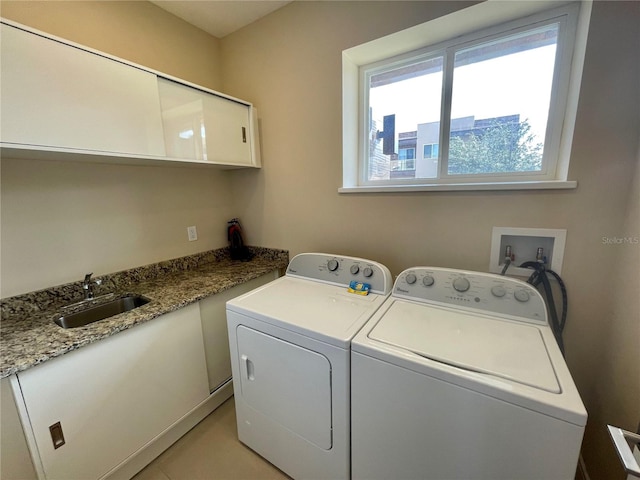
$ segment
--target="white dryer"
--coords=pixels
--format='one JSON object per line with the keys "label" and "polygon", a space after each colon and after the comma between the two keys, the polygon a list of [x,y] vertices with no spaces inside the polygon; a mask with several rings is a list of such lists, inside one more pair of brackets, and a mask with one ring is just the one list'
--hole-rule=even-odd
{"label": "white dryer", "polygon": [[[369,260],[316,253],[296,255],[291,261],[284,276],[227,303],[227,319],[231,356],[238,434],[241,441],[293,478],[345,479],[350,477],[350,347],[352,338],[384,302],[391,290],[392,280],[389,270],[385,266]],[[370,287],[369,294],[364,296],[361,287],[367,283]],[[352,281],[357,283],[354,288],[348,289]]]}
{"label": "white dryer", "polygon": [[440,268],[417,267],[405,271],[397,278],[391,296],[352,341],[352,474],[354,479],[438,479],[511,480],[574,479],[587,414],[548,323],[544,301],[537,290],[525,282],[497,275]]}

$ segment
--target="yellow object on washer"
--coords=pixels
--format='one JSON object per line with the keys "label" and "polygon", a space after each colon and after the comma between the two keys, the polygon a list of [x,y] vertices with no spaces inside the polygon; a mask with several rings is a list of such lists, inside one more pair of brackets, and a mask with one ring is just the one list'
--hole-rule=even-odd
{"label": "yellow object on washer", "polygon": [[370,284],[356,281],[354,280],[355,281],[351,281],[348,288],[348,292],[351,293],[362,295],[368,295],[371,287]]}

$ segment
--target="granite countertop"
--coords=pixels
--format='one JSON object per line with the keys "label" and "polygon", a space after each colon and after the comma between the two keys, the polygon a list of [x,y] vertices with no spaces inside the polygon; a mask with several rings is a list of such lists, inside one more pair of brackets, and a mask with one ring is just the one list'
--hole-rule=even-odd
{"label": "granite countertop", "polygon": [[231,260],[227,248],[220,249],[107,275],[96,275],[103,283],[94,288],[97,304],[114,298],[101,296],[111,293],[121,297],[132,292],[147,297],[151,302],[128,312],[82,327],[67,329],[62,328],[53,322],[63,307],[82,299],[82,281],[4,299],[1,300],[2,314],[0,328],[0,378],[3,378],[155,318],[278,269],[286,268],[289,259],[287,251],[253,247],[249,247],[254,256],[250,261]]}

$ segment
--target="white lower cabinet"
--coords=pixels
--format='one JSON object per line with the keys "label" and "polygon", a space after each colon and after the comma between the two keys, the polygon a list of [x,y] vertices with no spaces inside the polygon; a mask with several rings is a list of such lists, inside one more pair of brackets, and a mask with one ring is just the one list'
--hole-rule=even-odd
{"label": "white lower cabinet", "polygon": [[20,373],[17,376],[40,462],[36,467],[47,480],[98,479],[105,476],[204,401],[209,395],[202,331],[198,304],[193,304]]}
{"label": "white lower cabinet", "polygon": [[0,480],[37,480],[37,475],[31,460],[26,438],[12,392],[11,383],[12,377],[7,377],[0,380]]}
{"label": "white lower cabinet", "polygon": [[226,316],[226,302],[238,296],[248,292],[277,278],[277,271],[262,276],[218,294],[209,297],[199,302],[201,315],[208,375],[209,387],[212,392],[232,377],[228,334]]}
{"label": "white lower cabinet", "polygon": [[[51,360],[2,381],[2,433],[13,437],[2,440],[2,480],[23,480],[37,476],[39,480],[117,480],[130,478],[150,462],[233,394],[225,307],[227,301],[278,278],[277,270],[243,284]],[[29,451],[35,472],[29,464],[22,466]],[[9,401],[11,389],[16,403]]]}

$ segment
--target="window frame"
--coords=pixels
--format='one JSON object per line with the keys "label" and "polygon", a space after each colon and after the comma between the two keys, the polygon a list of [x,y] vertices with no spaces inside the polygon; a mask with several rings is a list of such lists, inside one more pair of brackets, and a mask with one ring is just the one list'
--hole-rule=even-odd
{"label": "window frame", "polygon": [[[338,190],[342,193],[362,191],[456,190],[494,190],[533,188],[576,188],[577,182],[567,180],[569,158],[590,14],[591,2],[568,2],[559,7],[556,2],[541,2],[545,8],[526,15],[510,13],[513,17],[481,28],[470,28],[474,23],[470,10],[483,8],[483,4],[461,10],[413,28],[427,27],[448,17],[466,16],[467,32],[462,36],[449,31],[437,42],[407,51],[383,49],[383,57],[373,62],[361,61],[368,56],[362,53],[366,48],[379,47],[384,39],[347,50],[343,54],[343,187]],[[542,171],[477,174],[448,174],[447,167],[448,143],[454,60],[455,52],[481,43],[559,22],[559,28],[549,114],[546,133]],[[369,119],[368,78],[373,74],[399,66],[439,56],[444,55],[442,107],[441,106],[438,170],[439,178],[418,178],[378,180],[367,180]],[[354,87],[356,92],[357,109],[353,108]],[[353,114],[357,117],[357,126],[354,131]],[[356,137],[357,152],[353,145],[354,133]]]}

